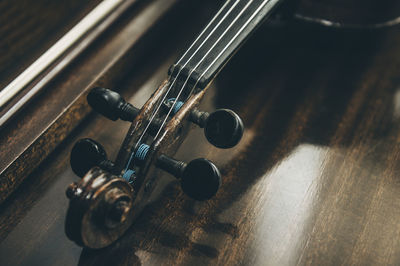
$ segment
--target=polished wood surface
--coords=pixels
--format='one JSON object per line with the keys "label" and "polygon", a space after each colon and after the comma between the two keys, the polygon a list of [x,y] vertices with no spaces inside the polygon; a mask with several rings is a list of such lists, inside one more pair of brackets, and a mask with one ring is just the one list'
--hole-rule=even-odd
{"label": "polished wood surface", "polygon": [[[201,203],[186,198],[175,181],[166,187],[161,198],[147,207],[124,237],[108,248],[96,251],[82,249],[67,239],[64,233],[64,220],[68,201],[64,194],[66,186],[76,179],[69,166],[69,153],[74,142],[81,137],[91,137],[104,144],[111,158],[115,157],[129,124],[122,122],[113,122],[92,114],[59,146],[0,208],[0,265],[7,265],[160,265],[381,265],[398,265],[400,261],[400,185],[399,178],[400,94],[399,89],[400,50],[400,28],[375,31],[338,31],[296,23],[277,27],[262,27],[237,54],[208,91],[203,108],[208,111],[221,107],[234,109],[242,118],[246,128],[242,142],[234,149],[220,150],[207,143],[200,128],[193,130],[177,154],[177,158],[187,161],[202,156],[214,161],[221,169],[223,184],[215,199]],[[165,39],[164,46],[141,64],[142,71],[101,85],[121,88],[122,94],[134,104],[141,106],[164,78],[169,64],[173,62],[191,29],[184,26],[176,34],[183,40]]]}
{"label": "polished wood surface", "polygon": [[[167,26],[176,24],[175,14],[186,5],[176,0],[143,2],[138,3],[125,10],[124,14],[105,29],[99,29],[103,32],[92,45],[66,66],[62,64],[56,68],[66,68],[52,80],[39,80],[45,84],[42,93],[36,97],[4,127],[0,127],[0,180],[0,203],[4,200],[56,147],[89,113],[90,109],[86,103],[86,95],[89,89],[96,85],[100,85],[108,82],[112,84],[117,82],[122,77],[129,76],[133,62],[140,57],[147,56],[142,50],[156,49],[156,41],[164,37],[159,32],[165,31]],[[165,23],[167,20],[170,24]]]}
{"label": "polished wood surface", "polygon": [[394,0],[379,1],[369,0],[353,0],[349,1],[333,0],[327,0],[323,1],[315,0],[297,0],[298,4],[298,8],[295,13],[297,13],[312,17],[325,19],[346,24],[360,25],[379,23],[398,18],[400,9],[400,5],[398,1]]}
{"label": "polished wood surface", "polygon": [[6,0],[0,2],[0,9],[2,13],[0,20],[0,90],[4,87],[50,47],[101,1],[98,0],[78,1],[80,0],[66,1],[35,0],[34,2],[27,0]]}

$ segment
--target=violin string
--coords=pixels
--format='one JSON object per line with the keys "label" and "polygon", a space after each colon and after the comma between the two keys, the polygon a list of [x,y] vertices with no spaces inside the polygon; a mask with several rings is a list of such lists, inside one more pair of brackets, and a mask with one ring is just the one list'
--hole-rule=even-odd
{"label": "violin string", "polygon": [[[180,69],[174,79],[172,83],[170,83],[169,87],[164,95],[162,101],[161,99],[160,103],[154,111],[146,127],[138,141],[138,143],[139,143],[149,127],[151,123],[154,119],[162,104],[165,100],[167,96],[177,79],[182,70],[189,62],[200,49],[209,38],[230,13],[240,0],[236,0],[234,4],[214,28],[203,41],[196,50],[190,57],[186,62]],[[185,53],[178,61],[175,65],[180,63],[180,62],[185,56],[188,52],[195,44],[201,37],[208,28],[214,21],[219,15],[230,1],[230,0],[223,5],[223,6],[208,24],[204,29],[202,32],[196,39]],[[171,109],[172,109],[174,105],[172,105]]]}
{"label": "violin string", "polygon": [[253,19],[267,3],[271,2],[273,0],[264,0],[264,1],[256,10],[247,21],[246,21],[235,35],[221,51],[217,56],[209,65],[203,72],[199,77],[193,87],[192,90],[193,91],[197,85],[197,84],[205,74],[212,66],[222,55],[226,50],[245,28]]}
{"label": "violin string", "polygon": [[[240,1],[241,0],[236,0],[236,1],[231,7],[228,11],[223,17],[217,24],[214,28],[203,41],[195,51],[186,62],[179,70],[172,82],[170,84],[168,89],[156,110],[151,118],[150,122],[151,121],[153,120],[155,116],[162,104],[165,100],[171,89],[177,80],[181,72],[194,56],[201,48],[212,35],[215,31],[225,19],[232,11]],[[182,91],[180,91],[174,102],[171,106],[165,120],[169,118],[168,117],[173,109],[174,106]],[[224,5],[217,14],[214,18],[216,18],[224,8],[226,6]],[[164,124],[163,122],[162,124],[159,128],[159,132],[161,130]],[[155,140],[158,136],[158,132],[154,138]],[[180,60],[175,64],[175,67],[178,63],[179,65]],[[181,59],[183,58],[182,56]]]}
{"label": "violin string", "polygon": [[[212,34],[216,29],[220,25],[221,21],[220,22],[207,37],[186,62],[179,70],[173,81],[170,85],[162,100],[158,106],[152,114],[152,116],[144,131],[142,133],[134,149],[135,150],[148,129],[150,125],[169,92],[173,86],[182,70],[190,61],[193,57],[199,50],[205,42]],[[196,81],[194,85],[191,90],[191,92],[195,89],[198,83],[205,74],[226,50],[229,46],[258,13],[270,0],[265,0],[262,4],[253,14],[218,55],[211,63],[203,72]],[[192,74],[195,70],[219,41],[222,38],[220,37],[217,41],[206,54],[196,66],[192,69],[184,83],[170,108],[168,113],[162,123],[154,139],[156,139],[160,133],[169,116],[180,96]],[[230,1],[228,0],[203,30],[201,33],[192,44],[181,57],[175,65],[174,63],[174,67],[179,64],[200,38],[223,10]],[[340,23],[307,17],[296,14],[295,18],[305,20],[311,22],[315,22],[326,26],[339,27],[347,26]],[[379,28],[396,25],[400,23],[400,17],[383,23],[379,23],[371,25],[367,25],[371,28]],[[229,12],[235,7],[239,0],[237,0],[233,7],[232,6]],[[236,22],[236,17],[235,19],[228,28],[231,27],[234,22]],[[358,24],[357,26],[351,25],[351,27],[358,28]],[[246,4],[245,10],[248,6]],[[223,21],[226,16],[222,19]],[[252,2],[251,0],[248,4]],[[130,163],[126,166],[128,167]]]}
{"label": "violin string", "polygon": [[[200,34],[186,51],[174,65],[175,66],[180,63],[190,50],[195,44],[202,36],[208,28],[215,20],[221,13],[225,8],[231,1],[232,0],[229,0],[225,2],[225,3],[211,20],[202,31]],[[192,55],[187,61],[185,64],[186,65],[192,58],[197,52],[205,42],[213,33],[225,19],[230,13],[235,6],[237,5],[240,0],[236,0],[236,1],[219,22],[203,41]]]}
{"label": "violin string", "polygon": [[[196,66],[191,69],[188,76],[183,84],[170,109],[167,115],[164,119],[162,125],[160,126],[155,138],[156,139],[160,133],[170,114],[174,105],[175,105],[179,98],[187,83],[191,76],[197,68],[205,59],[208,55],[224,36],[235,23],[247,9],[254,0],[250,0],[244,7],[240,12],[229,25],[207,52],[196,65]],[[240,30],[240,32],[236,33],[234,37],[230,41],[224,48],[222,52],[218,55],[205,71],[200,75],[195,84],[191,90],[191,93],[195,88],[199,81],[209,69],[229,46],[237,37],[241,32],[248,24],[265,4],[271,0],[265,0],[263,3],[255,12]]]}
{"label": "violin string", "polygon": [[[169,86],[162,99],[158,105],[156,109],[153,110],[151,117],[145,128],[141,134],[134,148],[131,153],[131,155],[126,166],[125,171],[127,170],[134,156],[134,152],[140,143],[143,137],[154,119],[156,115],[166,98],[172,87],[173,86],[182,70],[199,50],[214,32],[225,19],[231,12],[233,8],[237,5],[240,0],[236,0],[234,4],[214,28],[203,41],[178,72],[173,81]],[[220,9],[212,19],[206,26],[195,40],[182,56],[179,59],[175,65],[179,64],[199,40],[216,19],[231,1],[232,0],[228,0]],[[174,106],[173,104],[171,108]]]}

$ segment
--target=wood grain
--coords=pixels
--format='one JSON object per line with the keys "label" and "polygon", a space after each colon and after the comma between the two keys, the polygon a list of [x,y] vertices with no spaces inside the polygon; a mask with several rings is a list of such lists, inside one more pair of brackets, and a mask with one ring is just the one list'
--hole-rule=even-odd
{"label": "wood grain", "polygon": [[152,35],[163,37],[157,33],[166,25],[162,19],[168,19],[167,13],[171,15],[175,12],[173,8],[178,1],[172,0],[167,2],[156,1],[134,6],[128,9],[125,15],[118,19],[112,26],[106,30],[96,42],[92,44],[88,50],[80,56],[44,88],[44,92],[27,106],[24,112],[14,117],[10,123],[0,131],[0,144],[3,148],[0,152],[0,203],[4,200],[24,179],[74,128],[81,121],[87,116],[90,111],[85,99],[88,91],[96,82],[99,84],[108,82],[112,83],[122,77],[130,74],[131,61],[141,56],[141,50],[146,47],[146,42],[153,41]]}
{"label": "wood grain", "polygon": [[2,89],[60,38],[101,1],[97,0],[83,1],[59,1],[37,0],[33,5],[31,1],[23,0],[6,0],[1,2],[0,7],[2,11],[2,15],[0,19],[0,49],[1,53],[0,60],[0,88]]}
{"label": "wood grain", "polygon": [[[172,183],[164,190],[161,199],[147,208],[123,238],[108,248],[98,251],[82,250],[67,239],[63,232],[67,200],[63,192],[70,182],[76,180],[68,164],[68,155],[75,139],[91,136],[103,144],[114,159],[129,124],[112,122],[98,116],[91,116],[59,147],[0,208],[0,265],[74,265],[275,265],[398,265],[400,261],[400,205],[399,157],[400,153],[400,98],[399,94],[400,46],[400,28],[378,31],[337,31],[297,24],[276,28],[264,27],[257,32],[223,71],[208,92],[203,107],[207,111],[221,107],[234,109],[243,119],[246,129],[242,142],[232,150],[219,150],[207,143],[200,129],[191,132],[176,156],[186,161],[203,156],[214,161],[220,168],[223,175],[223,186],[212,201],[199,203],[189,199],[181,192],[178,183]],[[150,71],[119,79],[117,83],[126,97],[141,105],[162,80],[179,47],[170,40],[170,45],[147,62],[149,68],[159,67]],[[134,86],[140,89],[136,92],[129,89]],[[193,31],[186,27],[186,34]],[[176,35],[183,37],[183,30]]]}

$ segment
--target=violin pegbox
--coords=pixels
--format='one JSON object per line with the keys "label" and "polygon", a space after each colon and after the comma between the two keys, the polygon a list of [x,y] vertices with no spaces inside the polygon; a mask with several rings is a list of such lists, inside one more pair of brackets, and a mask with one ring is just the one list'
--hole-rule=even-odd
{"label": "violin pegbox", "polygon": [[205,93],[206,89],[180,95],[170,82],[166,81],[155,92],[141,109],[134,107],[123,99],[121,95],[114,91],[102,88],[93,88],[87,96],[88,104],[97,112],[114,121],[119,119],[131,122],[131,126],[122,144],[117,157],[114,161],[108,159],[104,148],[94,140],[84,139],[78,141],[72,149],[70,162],[74,173],[83,178],[79,182],[71,184],[67,191],[70,202],[66,223],[67,236],[80,245],[91,248],[99,248],[107,246],[120,237],[129,227],[134,219],[146,205],[156,199],[162,185],[160,169],[174,176],[180,184],[182,191],[188,196],[199,201],[211,199],[217,192],[221,184],[221,174],[217,167],[209,160],[202,158],[194,159],[188,163],[174,159],[174,155],[194,124],[204,129],[204,133],[209,142],[218,148],[231,148],[239,142],[243,133],[243,123],[237,114],[227,109],[219,109],[212,113],[203,112],[197,109]]}

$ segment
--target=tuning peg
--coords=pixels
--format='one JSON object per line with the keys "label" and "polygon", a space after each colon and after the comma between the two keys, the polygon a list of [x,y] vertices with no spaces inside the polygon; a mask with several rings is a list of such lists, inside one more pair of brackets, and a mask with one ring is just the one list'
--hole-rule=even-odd
{"label": "tuning peg", "polygon": [[132,121],[136,117],[140,110],[124,100],[122,96],[118,93],[109,89],[98,87],[91,90],[87,96],[87,100],[90,106],[97,112],[114,121],[118,119],[121,119],[125,121]]}
{"label": "tuning peg", "polygon": [[176,160],[162,154],[157,161],[157,167],[166,171],[173,175],[181,181],[181,187],[185,194],[196,200],[202,201],[207,200],[213,197],[219,189],[221,182],[221,176],[217,167],[210,161],[203,158],[195,159],[188,163]]}
{"label": "tuning peg", "polygon": [[236,145],[241,140],[243,133],[244,129],[243,122],[237,114],[231,110],[227,109],[219,109],[210,114],[197,110],[192,111],[190,116],[190,120],[202,128],[204,128],[204,133],[208,141],[216,147],[225,149],[230,148]]}
{"label": "tuning peg", "polygon": [[73,171],[77,176],[82,177],[93,167],[98,166],[103,169],[111,172],[114,167],[114,163],[107,159],[106,152],[102,145],[91,139],[86,138],[80,140],[76,143],[72,149],[71,154],[70,161],[71,167]]}
{"label": "tuning peg", "polygon": [[[208,141],[216,147],[225,149],[234,147],[241,139],[243,134],[244,128],[243,123],[241,119],[234,111],[227,109],[219,109],[210,114],[206,112],[200,111],[196,109],[190,113],[189,120],[204,129],[204,133]],[[183,105],[183,101],[177,101],[173,98],[167,100],[164,104],[167,109],[172,109],[172,114],[176,114]]]}

